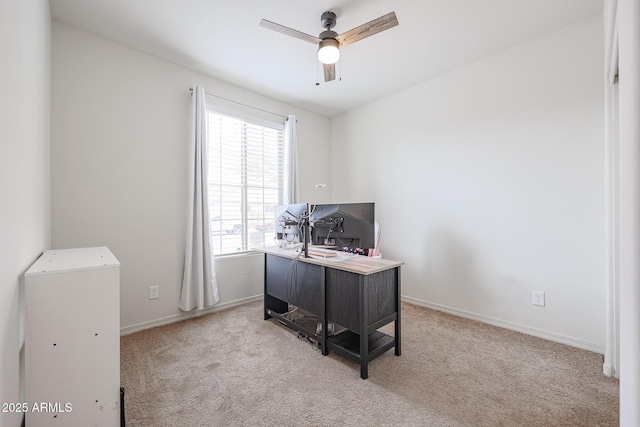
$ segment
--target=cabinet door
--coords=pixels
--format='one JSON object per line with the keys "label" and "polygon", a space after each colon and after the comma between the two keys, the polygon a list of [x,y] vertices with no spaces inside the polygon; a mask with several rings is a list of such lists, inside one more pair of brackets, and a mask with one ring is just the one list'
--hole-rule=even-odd
{"label": "cabinet door", "polygon": [[327,319],[349,329],[357,333],[360,329],[360,281],[363,280],[363,276],[353,273],[332,269],[327,269],[326,276]]}
{"label": "cabinet door", "polygon": [[396,312],[397,302],[397,281],[395,269],[388,270],[370,275],[364,276],[349,272],[332,269],[327,269],[326,278],[327,319],[356,332],[360,331],[362,317],[360,299],[366,297],[367,319],[368,326],[391,315]]}

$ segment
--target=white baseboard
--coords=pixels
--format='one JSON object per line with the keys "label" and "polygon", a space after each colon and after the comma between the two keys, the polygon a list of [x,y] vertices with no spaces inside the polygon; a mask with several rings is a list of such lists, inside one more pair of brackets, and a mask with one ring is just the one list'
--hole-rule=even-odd
{"label": "white baseboard", "polygon": [[609,377],[619,378],[619,376],[615,369],[612,365],[607,363],[603,363],[603,374]]}
{"label": "white baseboard", "polygon": [[120,335],[122,336],[130,334],[155,327],[177,322],[201,316],[244,304],[263,299],[263,294],[258,295],[224,303],[215,305],[201,310],[196,310],[182,313],[170,316],[120,328]]}
{"label": "white baseboard", "polygon": [[[402,296],[401,300],[408,303],[440,311],[460,317],[523,333],[556,342],[598,353],[604,355],[604,348],[594,343],[589,342],[516,323],[494,318],[455,308],[418,299],[412,297]],[[147,329],[201,316],[263,299],[263,294],[253,296],[209,307],[202,310],[182,313],[133,325],[123,327],[119,330],[121,336],[127,335]],[[603,364],[603,374],[610,376],[615,376],[614,370],[611,366]]]}
{"label": "white baseboard", "polygon": [[519,332],[586,350],[601,354],[604,354],[604,348],[594,343],[585,341],[572,337],[566,336],[516,323],[486,316],[467,311],[406,296],[402,296],[401,300],[405,302],[443,312],[464,318]]}

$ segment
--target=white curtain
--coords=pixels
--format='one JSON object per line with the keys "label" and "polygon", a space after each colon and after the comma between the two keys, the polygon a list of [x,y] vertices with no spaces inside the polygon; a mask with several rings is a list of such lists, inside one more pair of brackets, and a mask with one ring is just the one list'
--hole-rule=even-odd
{"label": "white curtain", "polygon": [[188,163],[187,237],[186,241],[185,262],[182,289],[179,308],[184,311],[189,311],[195,308],[199,310],[215,304],[219,300],[217,284],[214,267],[210,228],[207,173],[208,169],[207,140],[207,123],[205,97],[205,92],[202,85],[196,85],[193,90],[191,112],[191,133],[189,142]]}
{"label": "white curtain", "polygon": [[297,139],[297,132],[295,115],[288,115],[285,122],[284,133],[284,193],[283,204],[297,203],[299,199],[298,168]]}

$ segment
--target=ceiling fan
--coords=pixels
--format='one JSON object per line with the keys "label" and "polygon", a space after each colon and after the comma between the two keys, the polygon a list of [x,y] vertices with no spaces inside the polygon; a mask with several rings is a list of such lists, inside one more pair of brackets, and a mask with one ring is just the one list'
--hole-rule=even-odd
{"label": "ceiling fan", "polygon": [[331,29],[336,25],[337,15],[329,10],[321,14],[321,26],[326,29],[316,37],[290,28],[264,19],[261,20],[260,26],[318,45],[318,59],[323,65],[325,83],[335,79],[335,64],[340,58],[340,48],[398,25],[398,21],[394,12],[389,13],[339,35]]}

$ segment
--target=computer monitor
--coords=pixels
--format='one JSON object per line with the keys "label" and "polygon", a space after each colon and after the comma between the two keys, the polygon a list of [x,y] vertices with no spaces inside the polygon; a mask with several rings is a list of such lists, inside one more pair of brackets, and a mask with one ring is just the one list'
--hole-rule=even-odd
{"label": "computer monitor", "polygon": [[303,226],[304,218],[308,211],[308,205],[305,203],[299,203],[297,204],[281,205],[276,207],[275,212],[275,225],[276,239],[285,244],[292,244],[304,242]]}
{"label": "computer monitor", "polygon": [[310,217],[311,233],[311,245],[326,245],[343,247],[369,249],[375,247],[375,212],[374,203],[348,203],[344,204],[324,204],[312,206]]}

